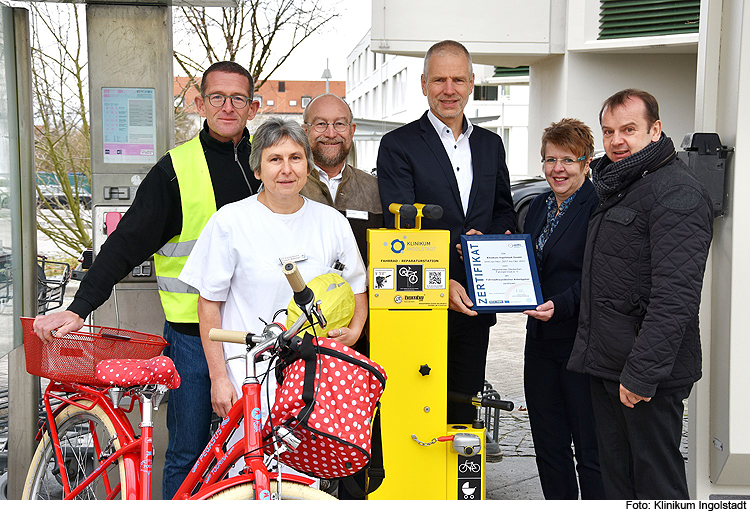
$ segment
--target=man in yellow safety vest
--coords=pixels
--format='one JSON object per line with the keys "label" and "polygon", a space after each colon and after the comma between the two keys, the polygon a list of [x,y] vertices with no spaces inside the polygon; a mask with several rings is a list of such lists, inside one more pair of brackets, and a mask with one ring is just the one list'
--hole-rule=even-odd
{"label": "man in yellow safety vest", "polygon": [[199,334],[197,310],[198,293],[177,278],[196,240],[211,215],[223,205],[240,200],[256,193],[260,183],[249,168],[250,142],[246,123],[254,118],[260,104],[253,100],[254,81],[249,72],[237,63],[225,61],[213,64],[204,73],[195,105],[205,121],[199,136],[171,150],[158,161],[141,183],[131,206],[101,248],[67,311],[36,317],[34,330],[43,341],[50,341],[52,329],[62,335],[81,328],[86,317],[108,299],[114,285],[130,273],[132,269],[153,255],[159,293],[165,316],[164,336],[169,344],[164,353],[171,357],[182,378],[181,388],[170,391],[167,412],[169,439],[165,460],[162,491],[164,500],[172,498],[209,439],[212,410],[210,393],[218,388],[212,386]]}

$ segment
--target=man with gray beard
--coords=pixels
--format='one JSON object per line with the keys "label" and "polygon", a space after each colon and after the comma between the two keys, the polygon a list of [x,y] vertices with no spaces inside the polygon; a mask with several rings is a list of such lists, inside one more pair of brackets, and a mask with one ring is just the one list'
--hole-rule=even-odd
{"label": "man with gray beard", "polygon": [[[356,127],[350,107],[343,99],[334,94],[323,94],[312,100],[307,106],[303,114],[304,127],[311,147],[316,168],[309,176],[300,194],[312,200],[330,205],[345,215],[351,226],[361,255],[366,267],[368,263],[367,246],[367,228],[383,228],[384,223],[377,178],[346,163],[351,148]],[[365,493],[366,472],[373,469],[369,468],[338,482],[338,498],[342,500],[362,499]],[[355,350],[369,356],[369,345],[366,325],[359,340],[354,346]],[[375,473],[370,473],[370,481],[372,485]]]}
{"label": "man with gray beard", "polygon": [[312,200],[334,207],[347,217],[355,236],[360,253],[366,265],[368,265],[366,235],[368,228],[380,228],[384,226],[377,178],[346,163],[356,128],[351,110],[346,102],[335,94],[323,94],[312,100],[307,106],[303,114],[304,128],[308,136],[317,170],[310,174],[307,182],[300,194]]}

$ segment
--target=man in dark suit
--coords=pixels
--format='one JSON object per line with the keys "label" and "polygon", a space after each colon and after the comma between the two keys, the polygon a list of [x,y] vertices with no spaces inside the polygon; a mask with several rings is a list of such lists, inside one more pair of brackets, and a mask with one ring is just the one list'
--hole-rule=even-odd
{"label": "man in dark suit", "polygon": [[[498,135],[471,124],[463,112],[475,84],[470,54],[463,45],[454,41],[442,41],[432,46],[425,55],[422,89],[430,108],[420,119],[386,134],[381,141],[377,163],[377,173],[386,226],[394,228],[394,218],[387,208],[392,203],[414,203],[437,204],[443,208],[443,217],[437,220],[423,219],[422,228],[449,230],[451,235],[448,330],[448,390],[473,395],[482,392],[490,327],[497,321],[493,314],[479,314],[471,309],[473,305],[466,291],[466,275],[460,252],[460,235],[465,234],[505,233],[515,229],[516,221],[502,141]],[[448,401],[448,423],[470,423],[477,415],[472,405],[455,403]]]}

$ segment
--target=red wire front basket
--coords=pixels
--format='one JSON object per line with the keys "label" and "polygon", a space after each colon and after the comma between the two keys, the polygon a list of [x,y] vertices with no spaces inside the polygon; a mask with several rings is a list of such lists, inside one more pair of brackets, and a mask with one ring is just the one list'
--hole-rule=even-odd
{"label": "red wire front basket", "polygon": [[159,355],[167,343],[161,336],[122,329],[85,325],[79,332],[72,332],[63,337],[53,337],[52,343],[43,343],[33,331],[33,318],[22,318],[24,345],[27,373],[57,381],[74,382],[98,386],[103,384],[95,376],[97,362],[107,359],[148,359]]}

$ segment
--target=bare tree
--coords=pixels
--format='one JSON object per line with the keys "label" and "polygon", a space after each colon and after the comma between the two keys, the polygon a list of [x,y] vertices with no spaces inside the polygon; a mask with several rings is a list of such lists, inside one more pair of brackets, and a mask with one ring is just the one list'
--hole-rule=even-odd
{"label": "bare tree", "polygon": [[197,111],[191,98],[199,89],[195,78],[191,76],[187,78],[181,77],[175,77],[174,112],[175,145],[179,145],[193,138],[199,132],[201,124]]}
{"label": "bare tree", "polygon": [[[245,65],[253,76],[256,90],[271,77],[303,42],[338,15],[329,7],[331,3],[323,0],[239,0],[236,8],[213,8],[183,7],[175,8],[175,26],[182,26],[184,39],[175,48],[174,59],[189,77],[194,78],[211,63],[224,60],[231,60]],[[177,51],[192,48],[198,45],[202,57],[197,58],[194,53]]]}
{"label": "bare tree", "polygon": [[[91,245],[91,216],[84,205],[90,197],[82,196],[82,175],[88,177],[91,186],[87,63],[84,7],[79,4],[51,4],[34,2],[28,5],[32,13],[33,35],[32,51],[35,109],[37,170],[50,173],[60,193],[57,197],[50,195],[43,186],[38,186],[40,201],[38,228],[64,252],[74,256]],[[189,78],[175,102],[176,139],[178,144],[195,135],[195,124],[186,111],[184,100],[189,88],[196,85],[196,78],[210,63],[222,60],[232,60],[246,65],[256,81],[256,89],[269,79],[304,41],[337,16],[326,0],[240,0],[235,8],[205,8],[187,7],[173,8],[175,41],[174,59]]]}
{"label": "bare tree", "polygon": [[61,6],[37,3],[29,4],[34,25],[32,48],[32,78],[35,106],[35,151],[37,171],[51,173],[52,185],[37,184],[40,207],[38,218],[38,229],[48,236],[63,252],[76,256],[84,249],[91,246],[91,217],[85,210],[90,204],[90,196],[84,196],[84,178],[90,178],[90,136],[87,105],[88,97],[87,62],[86,45],[82,37],[86,32],[81,26],[83,22],[83,8],[78,5]]}

